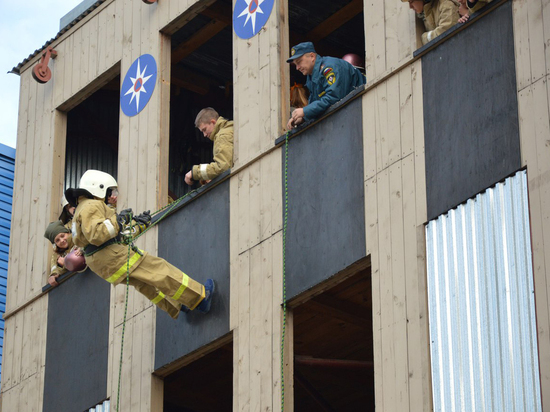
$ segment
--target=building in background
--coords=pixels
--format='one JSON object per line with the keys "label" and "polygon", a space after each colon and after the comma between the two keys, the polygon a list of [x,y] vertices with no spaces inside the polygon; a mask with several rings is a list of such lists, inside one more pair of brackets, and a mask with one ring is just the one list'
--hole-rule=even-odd
{"label": "building in background", "polygon": [[[464,410],[550,412],[550,205],[549,88],[548,8],[543,0],[494,0],[460,24],[422,46],[423,27],[405,1],[245,0],[101,0],[87,1],[62,21],[59,34],[13,69],[21,81],[14,201],[2,379],[2,408],[6,411],[75,411],[109,409],[134,412],[320,410],[405,412]],[[60,195],[91,167],[115,175],[119,184],[118,209],[159,210],[172,198],[179,199],[136,245],[169,261],[199,281],[213,277],[218,285],[210,314],[188,313],[174,320],[131,288],[127,305],[124,286],[113,287],[90,272],[63,275],[59,287],[47,286],[51,245],[42,237],[46,225],[60,215]],[[291,85],[306,79],[287,62],[293,45],[312,40],[319,54],[338,57],[350,53],[364,57],[368,82],[328,109],[322,118],[286,133]],[[189,188],[182,180],[193,165],[210,162],[213,146],[192,124],[199,110],[210,105],[234,123],[234,166],[206,186]],[[41,62],[50,47],[55,51],[47,64]],[[335,75],[325,66],[327,81]]]}
{"label": "building in background", "polygon": [[4,335],[4,321],[3,317],[6,307],[7,283],[9,252],[11,220],[13,197],[14,167],[15,167],[15,149],[0,143],[0,314],[2,317],[0,320],[0,377],[2,363]]}

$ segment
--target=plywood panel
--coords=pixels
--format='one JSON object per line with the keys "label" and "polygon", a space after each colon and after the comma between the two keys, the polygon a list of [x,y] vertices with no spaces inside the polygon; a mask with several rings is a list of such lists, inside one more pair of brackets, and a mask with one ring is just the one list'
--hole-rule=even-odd
{"label": "plywood panel", "polygon": [[18,126],[17,130],[18,140],[15,163],[15,171],[13,187],[14,192],[13,201],[12,216],[10,236],[10,247],[8,273],[7,296],[6,308],[8,311],[17,305],[17,294],[19,279],[19,269],[22,265],[20,254],[22,250],[16,245],[25,244],[27,240],[23,237],[22,228],[21,212],[23,207],[25,174],[27,158],[27,151],[28,141],[33,139],[28,134],[28,121],[30,108],[28,104],[31,85],[30,82],[31,76],[29,72],[21,74],[20,98]]}
{"label": "plywood panel", "polygon": [[70,96],[72,96],[78,92],[83,85],[82,78],[82,68],[81,64],[82,46],[82,30],[76,30],[74,34],[71,36],[72,40],[72,68],[70,69],[72,72],[72,76]]}
{"label": "plywood panel", "polygon": [[[90,79],[90,59],[91,55],[90,42],[90,37],[94,35],[91,34],[91,28],[90,21],[82,26],[79,30],[81,38],[80,56],[74,56],[76,59],[80,58],[80,83],[78,84],[78,88],[75,92],[79,90],[89,83]],[[97,36],[97,32],[95,35]]]}
{"label": "plywood panel", "polygon": [[402,162],[397,162],[389,168],[390,202],[391,238],[391,257],[392,261],[391,268],[393,303],[393,341],[395,357],[395,378],[394,389],[396,398],[397,410],[409,410],[408,365],[408,357],[407,350],[410,343],[407,338],[407,320],[406,305],[407,299],[404,260],[404,230],[403,209]]}
{"label": "plywood panel", "polygon": [[522,152],[522,163],[527,166],[531,225],[531,234],[537,318],[537,327],[539,347],[539,360],[541,375],[541,391],[544,401],[550,387],[550,374],[546,365],[550,365],[550,347],[547,340],[550,335],[550,296],[549,289],[547,253],[549,241],[548,230],[548,205],[550,201],[548,193],[548,179],[550,175],[550,168],[548,164],[548,148],[546,144],[549,124],[548,103],[548,95],[547,82],[543,79],[519,91],[518,96],[520,123],[520,133]]}
{"label": "plywood panel", "polygon": [[540,0],[526,2],[528,9],[529,43],[531,67],[531,79],[530,83],[534,83],[543,77],[547,73],[545,53],[546,48],[545,44],[544,27],[543,29],[542,1]]}
{"label": "plywood panel", "polygon": [[386,71],[386,46],[385,23],[385,18],[381,17],[385,15],[385,1],[373,0],[368,0],[364,2],[365,30],[366,60],[366,70],[368,82],[376,78]]}
{"label": "plywood panel", "polygon": [[382,394],[383,398],[384,410],[398,410],[397,406],[398,402],[397,395],[394,389],[396,386],[396,365],[393,329],[394,314],[393,297],[391,246],[391,237],[390,196],[389,173],[385,168],[378,176],[378,186],[377,190],[379,231],[378,232],[379,253],[380,301],[381,323],[380,336],[373,339],[381,339],[382,365],[375,365],[375,371],[377,367],[382,368],[382,384],[384,388],[392,388],[392,390],[384,390]]}
{"label": "plywood panel", "polygon": [[[98,43],[100,34],[99,31],[99,15],[97,15],[86,24],[89,26],[89,44],[87,52],[89,56],[88,63],[88,79],[87,83],[91,82],[96,79],[98,73],[99,63],[100,55],[99,57]],[[99,14],[103,15],[106,13],[106,10]]]}
{"label": "plywood panel", "polygon": [[249,386],[251,377],[250,372],[250,355],[249,351],[250,345],[250,338],[249,334],[250,326],[250,293],[249,289],[250,283],[250,253],[247,251],[239,255],[240,266],[239,277],[239,290],[238,294],[239,304],[239,320],[236,344],[236,352],[234,355],[234,373],[238,382],[234,386],[234,394],[238,400],[238,411],[246,411],[250,410],[250,393]]}

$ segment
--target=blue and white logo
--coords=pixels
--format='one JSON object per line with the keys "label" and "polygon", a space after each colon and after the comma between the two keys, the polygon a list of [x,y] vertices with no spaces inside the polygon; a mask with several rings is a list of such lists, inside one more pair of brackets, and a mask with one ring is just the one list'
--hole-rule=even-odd
{"label": "blue and white logo", "polygon": [[233,24],[234,30],[238,37],[244,39],[248,39],[256,35],[268,20],[274,4],[274,0],[237,0],[235,5],[233,17]]}
{"label": "blue and white logo", "polygon": [[155,59],[149,54],[144,54],[136,59],[129,68],[123,81],[121,89],[120,102],[121,108],[125,115],[131,117],[136,115],[144,109],[151,97],[155,87],[157,76],[157,67]]}

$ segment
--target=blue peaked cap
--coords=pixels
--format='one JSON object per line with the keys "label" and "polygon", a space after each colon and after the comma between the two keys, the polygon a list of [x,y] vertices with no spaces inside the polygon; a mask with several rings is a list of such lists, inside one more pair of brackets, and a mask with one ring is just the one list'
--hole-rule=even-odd
{"label": "blue peaked cap", "polygon": [[307,53],[311,52],[316,53],[314,46],[312,42],[304,42],[296,45],[291,49],[291,56],[288,60],[287,58],[287,63],[289,63]]}

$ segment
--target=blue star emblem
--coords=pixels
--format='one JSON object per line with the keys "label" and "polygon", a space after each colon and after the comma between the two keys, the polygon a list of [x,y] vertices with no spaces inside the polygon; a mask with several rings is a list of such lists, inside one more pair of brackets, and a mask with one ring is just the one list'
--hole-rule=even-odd
{"label": "blue star emblem", "polygon": [[129,68],[127,72],[121,87],[120,103],[122,111],[129,117],[135,116],[144,109],[151,97],[155,87],[157,75],[157,67],[155,59],[149,54],[144,54],[136,59]]}
{"label": "blue star emblem", "polygon": [[241,38],[248,39],[257,34],[267,21],[273,8],[274,0],[237,0],[234,10],[233,19],[233,25],[235,33]]}

